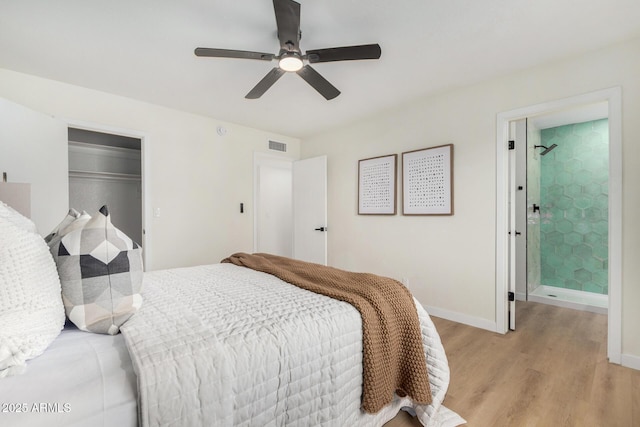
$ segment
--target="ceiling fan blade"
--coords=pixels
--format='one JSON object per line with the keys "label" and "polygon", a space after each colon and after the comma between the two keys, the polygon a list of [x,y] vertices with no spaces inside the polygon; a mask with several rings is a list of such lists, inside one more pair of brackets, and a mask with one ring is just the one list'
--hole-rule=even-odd
{"label": "ceiling fan blade", "polygon": [[273,0],[274,9],[275,13],[278,37],[280,41],[281,49],[289,50],[288,43],[295,51],[299,52],[298,44],[300,39],[300,4],[292,0]]}
{"label": "ceiling fan blade", "polygon": [[328,100],[330,100],[336,97],[340,94],[340,91],[336,88],[323,77],[308,64],[296,72],[300,76],[323,96]]}
{"label": "ceiling fan blade", "polygon": [[211,48],[202,48],[200,47],[195,49],[195,55],[201,57],[211,57],[232,58],[249,59],[264,60],[268,61],[273,60],[275,56],[274,54],[257,52],[249,51],[235,50]]}
{"label": "ceiling fan blade", "polygon": [[255,99],[259,98],[286,72],[278,67],[274,67],[245,97],[247,99]]}
{"label": "ceiling fan blade", "polygon": [[369,45],[364,45],[341,47],[310,50],[306,52],[307,59],[311,63],[315,63],[352,60],[377,59],[381,57],[381,49],[379,44],[367,44]]}

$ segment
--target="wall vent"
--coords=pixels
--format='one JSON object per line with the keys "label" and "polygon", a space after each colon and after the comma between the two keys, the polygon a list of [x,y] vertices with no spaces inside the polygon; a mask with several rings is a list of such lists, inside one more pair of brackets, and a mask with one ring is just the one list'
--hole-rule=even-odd
{"label": "wall vent", "polygon": [[269,143],[269,149],[277,151],[286,152],[286,144],[284,143],[273,141],[270,140]]}

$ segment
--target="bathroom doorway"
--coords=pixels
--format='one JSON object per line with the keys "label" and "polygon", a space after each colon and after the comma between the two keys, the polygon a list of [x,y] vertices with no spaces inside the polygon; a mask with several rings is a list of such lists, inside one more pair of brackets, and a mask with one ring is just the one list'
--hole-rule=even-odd
{"label": "bathroom doorway", "polygon": [[526,252],[517,255],[516,299],[531,301],[606,314],[608,305],[608,247],[609,131],[607,102],[601,102],[552,113],[544,114],[516,121],[515,126],[526,128],[516,132],[516,136],[525,135],[525,141],[516,140],[516,150],[523,150],[515,156],[524,193],[516,202],[523,204],[517,208],[525,243],[515,249]]}
{"label": "bathroom doorway", "polygon": [[[621,275],[622,233],[622,140],[621,87],[616,87],[500,113],[497,118],[496,185],[496,331],[503,333],[508,332],[510,316],[515,320],[516,268],[516,244],[522,232],[516,222],[511,220],[515,218],[512,189],[515,182],[513,174],[517,169],[514,165],[515,157],[509,149],[509,144],[513,123],[522,119],[542,117],[594,104],[606,103],[609,135],[608,158],[608,190],[607,214],[608,244],[607,249],[608,271],[608,302],[607,306],[608,326],[608,347],[607,352],[610,363],[621,363],[621,311],[622,301],[621,297],[622,279]],[[555,148],[545,153],[548,157],[559,148]],[[536,148],[540,153],[551,146]],[[561,227],[568,226],[566,222]]]}

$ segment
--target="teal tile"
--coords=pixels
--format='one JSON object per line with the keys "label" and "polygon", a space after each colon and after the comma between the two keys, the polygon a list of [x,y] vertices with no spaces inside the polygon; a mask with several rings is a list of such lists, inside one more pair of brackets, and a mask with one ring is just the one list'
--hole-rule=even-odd
{"label": "teal tile", "polygon": [[563,265],[564,267],[574,269],[578,269],[582,267],[583,265],[583,260],[579,257],[573,255],[566,258]]}
{"label": "teal tile", "polygon": [[585,210],[573,207],[568,209],[565,212],[565,218],[569,220],[569,221],[582,220],[586,218]]}
{"label": "teal tile", "polygon": [[[575,198],[581,196],[583,193],[583,186],[578,184],[573,183],[564,187],[564,195],[569,196],[567,197]],[[598,186],[598,195],[600,192],[600,188],[599,184],[595,184]]]}
{"label": "teal tile", "polygon": [[582,290],[588,292],[599,294],[604,294],[603,286],[597,284],[590,281],[583,283],[583,285]]}
{"label": "teal tile", "polygon": [[575,271],[574,274],[575,279],[580,282],[583,283],[591,281],[592,277],[592,275],[590,272],[583,268],[582,268]]}
{"label": "teal tile", "polygon": [[565,265],[565,264],[561,259],[560,262],[561,265],[555,268],[555,275],[553,279],[553,280],[557,279],[562,280],[569,278],[573,278],[573,273],[575,269],[569,266]]}
{"label": "teal tile", "polygon": [[589,195],[594,196],[601,194],[602,194],[602,184],[593,181],[588,183],[581,187],[585,193]]}
{"label": "teal tile", "polygon": [[593,174],[591,171],[582,169],[573,174],[573,178],[574,182],[578,184],[583,186],[587,185],[591,183],[593,179]]}
{"label": "teal tile", "polygon": [[599,150],[603,147],[601,145],[606,136],[593,130],[592,127],[592,131],[584,135],[582,142],[584,146],[587,146],[595,150]]}
{"label": "teal tile", "polygon": [[[562,196],[557,198],[556,199],[554,205],[554,206],[563,211],[573,206],[574,202],[572,198],[566,196]],[[555,216],[559,218],[565,217],[562,214],[562,212],[557,212],[560,214]],[[576,205],[576,207],[581,207],[577,205]]]}
{"label": "teal tile", "polygon": [[[548,266],[552,268],[557,270],[563,268],[564,266],[564,262],[562,258],[553,256],[548,256],[543,259],[543,266],[547,265]],[[543,251],[543,255],[544,257],[544,253]]]}
{"label": "teal tile", "polygon": [[608,246],[605,244],[599,244],[593,246],[593,256],[601,260],[605,260],[608,259]]}
{"label": "teal tile", "polygon": [[569,279],[564,281],[564,288],[569,289],[578,290],[582,290],[582,287],[580,283],[574,279]]}
{"label": "teal tile", "polygon": [[604,271],[604,261],[601,259],[596,258],[592,256],[585,259],[583,263],[584,268],[588,269],[593,274],[597,273],[598,272]]}
{"label": "teal tile", "polygon": [[[555,224],[555,229],[559,232],[565,234],[570,232],[574,229],[574,225],[569,221],[565,219],[554,222],[556,223]],[[557,243],[561,243],[564,240],[562,235],[560,238]]]}
{"label": "teal tile", "polygon": [[573,126],[574,125],[564,125],[566,126],[561,126],[554,128],[555,130],[555,135],[553,136],[560,138],[566,137],[571,134],[574,133]]}
{"label": "teal tile", "polygon": [[573,203],[575,207],[582,209],[585,209],[590,207],[594,205],[594,197],[587,195],[586,195],[575,198]]}
{"label": "teal tile", "polygon": [[608,195],[602,194],[598,195],[593,198],[593,206],[602,209],[608,209],[609,198]]}
{"label": "teal tile", "polygon": [[550,231],[552,232],[541,233],[541,246],[548,245],[549,247],[553,247],[563,242],[565,238],[561,232],[557,231]]}
{"label": "teal tile", "polygon": [[547,128],[541,130],[541,138],[543,141],[547,139],[553,138],[556,134],[556,129],[558,128]]}
{"label": "teal tile", "polygon": [[573,231],[577,232],[577,233],[585,235],[592,232],[591,223],[584,221],[580,221],[578,222],[574,222],[573,225]]}
{"label": "teal tile", "polygon": [[597,221],[592,224],[592,228],[593,232],[603,235],[608,235],[608,221]]}
{"label": "teal tile", "polygon": [[573,289],[581,289],[581,282],[587,289],[596,290],[606,286],[608,259],[607,239],[608,228],[608,121],[604,119],[543,130],[541,134],[541,145],[558,144],[557,148],[547,155],[539,158],[539,180],[540,202],[543,207],[540,219],[540,271],[542,284],[550,285],[555,284]]}
{"label": "teal tile", "polygon": [[578,123],[573,125],[573,133],[583,136],[588,134],[592,132],[593,130],[593,126],[592,121],[587,121],[589,122]]}
{"label": "teal tile", "polygon": [[550,283],[550,280],[555,280],[553,279],[557,276],[556,269],[552,267],[548,266],[544,267],[545,266],[541,267],[541,282],[548,284]]}
{"label": "teal tile", "polygon": [[555,255],[559,257],[565,257],[571,255],[573,251],[573,246],[569,245],[565,243],[561,243],[557,245],[555,245],[554,250]]}
{"label": "teal tile", "polygon": [[563,167],[564,171],[570,173],[574,173],[582,169],[583,169],[583,164],[581,160],[574,158],[571,159],[563,163]]}
{"label": "teal tile", "polygon": [[608,272],[605,270],[600,270],[592,273],[592,280],[593,282],[598,284],[601,286],[607,286],[608,284]]}
{"label": "teal tile", "polygon": [[594,233],[584,234],[583,241],[587,244],[589,244],[593,247],[597,246],[601,246],[603,243],[603,235]]}
{"label": "teal tile", "polygon": [[572,174],[565,171],[561,171],[556,174],[554,182],[557,184],[565,186],[571,184],[573,181],[573,176]]}
{"label": "teal tile", "polygon": [[542,173],[540,179],[540,184],[542,188],[551,186],[551,185],[555,184],[555,176],[552,174],[546,173]]}
{"label": "teal tile", "polygon": [[600,208],[596,207],[589,207],[591,208],[584,209],[583,214],[584,212],[584,219],[591,221],[604,220],[607,218],[603,215],[603,211]]}
{"label": "teal tile", "polygon": [[583,242],[583,236],[577,233],[573,232],[572,232],[565,235],[564,236],[564,242],[567,244],[572,246]]}
{"label": "teal tile", "polygon": [[606,119],[602,119],[593,121],[593,127],[594,131],[601,133],[605,136],[605,140],[608,141],[609,130],[608,119],[604,118]]}
{"label": "teal tile", "polygon": [[597,169],[593,174],[593,182],[595,182],[601,184],[606,184],[608,185],[609,180],[608,171],[603,169]]}
{"label": "teal tile", "polygon": [[[564,186],[556,184],[550,184],[544,188],[544,193],[542,193],[542,188],[541,191],[541,197],[552,198],[550,199],[561,196],[564,194]],[[553,179],[553,177],[550,178]]]}
{"label": "teal tile", "polygon": [[573,255],[574,255],[583,259],[583,260],[591,257],[593,252],[591,247],[585,244],[580,244],[575,246],[574,246],[572,251]]}

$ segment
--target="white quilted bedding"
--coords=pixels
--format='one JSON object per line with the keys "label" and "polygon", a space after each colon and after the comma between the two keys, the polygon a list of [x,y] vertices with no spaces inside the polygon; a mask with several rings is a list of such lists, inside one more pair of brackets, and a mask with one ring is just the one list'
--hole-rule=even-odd
{"label": "white quilted bedding", "polygon": [[350,426],[381,426],[403,407],[412,408],[425,426],[455,426],[465,421],[441,405],[449,383],[449,368],[440,339],[427,313],[418,305],[434,403],[428,406],[414,406],[410,400],[398,398],[390,405],[376,414],[366,414],[360,408],[362,373],[361,319],[358,311],[348,304],[300,289],[270,275],[229,264],[212,265],[144,273],[143,308],[121,328],[126,340],[138,379],[140,420],[142,426]]}

